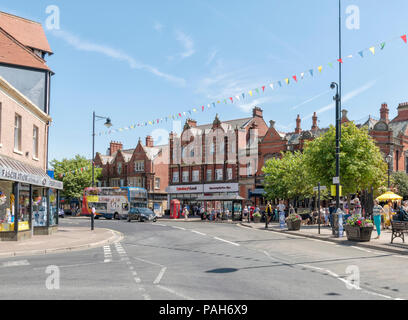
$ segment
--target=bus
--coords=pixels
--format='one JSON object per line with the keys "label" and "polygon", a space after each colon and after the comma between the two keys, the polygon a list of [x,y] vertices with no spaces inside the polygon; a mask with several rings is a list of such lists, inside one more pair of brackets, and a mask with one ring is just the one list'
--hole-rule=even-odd
{"label": "bus", "polygon": [[92,207],[95,207],[95,219],[102,217],[106,219],[126,219],[130,208],[136,207],[137,208],[146,208],[148,205],[148,195],[147,190],[143,188],[133,187],[93,187],[84,189],[83,203],[81,213],[81,215],[90,216],[92,211]]}

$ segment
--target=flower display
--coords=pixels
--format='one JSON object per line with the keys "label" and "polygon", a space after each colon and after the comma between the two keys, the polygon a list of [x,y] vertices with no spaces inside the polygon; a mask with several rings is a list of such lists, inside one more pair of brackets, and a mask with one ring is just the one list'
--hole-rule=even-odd
{"label": "flower display", "polygon": [[346,224],[350,226],[356,226],[361,228],[366,227],[373,227],[373,221],[359,216],[352,216],[347,219]]}
{"label": "flower display", "polygon": [[297,221],[301,221],[302,219],[300,215],[296,214],[291,214],[287,217],[286,221],[296,222]]}

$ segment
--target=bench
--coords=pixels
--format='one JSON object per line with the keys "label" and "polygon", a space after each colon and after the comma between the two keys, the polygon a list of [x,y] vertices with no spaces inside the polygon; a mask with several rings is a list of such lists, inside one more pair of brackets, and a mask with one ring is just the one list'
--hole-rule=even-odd
{"label": "bench", "polygon": [[391,243],[393,243],[393,240],[396,238],[401,238],[405,244],[404,232],[408,232],[408,222],[404,221],[391,221],[392,229],[392,236]]}

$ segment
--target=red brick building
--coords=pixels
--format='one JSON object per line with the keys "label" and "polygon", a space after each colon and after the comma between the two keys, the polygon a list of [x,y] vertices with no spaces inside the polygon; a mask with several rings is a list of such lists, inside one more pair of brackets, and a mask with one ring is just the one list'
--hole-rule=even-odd
{"label": "red brick building", "polygon": [[268,127],[263,118],[263,113],[260,108],[254,107],[252,117],[226,121],[222,121],[216,116],[212,124],[198,126],[195,120],[188,119],[180,136],[171,132],[169,142],[170,161],[169,168],[169,185],[167,189],[170,200],[179,200],[183,206],[187,205],[192,209],[204,204],[207,210],[228,208],[231,212],[238,211],[243,202],[247,202],[249,192],[255,189],[255,178],[258,165],[258,145],[260,136],[264,136],[267,131]]}
{"label": "red brick building", "polygon": [[142,187],[147,189],[149,196],[149,207],[153,209],[158,214],[163,214],[167,207],[167,199],[166,188],[168,184],[168,162],[169,154],[167,145],[155,146],[152,136],[147,136],[144,145],[139,138],[136,148],[124,150],[121,142],[111,142],[106,156],[96,152],[95,165],[102,168],[102,178],[99,186],[106,187]]}

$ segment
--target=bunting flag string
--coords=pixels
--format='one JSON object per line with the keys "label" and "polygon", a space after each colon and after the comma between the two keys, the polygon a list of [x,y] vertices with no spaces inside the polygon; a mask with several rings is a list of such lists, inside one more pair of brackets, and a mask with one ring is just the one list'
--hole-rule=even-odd
{"label": "bunting flag string", "polygon": [[[315,70],[318,70],[319,74],[323,72],[323,65],[318,65],[320,66],[296,74],[290,77],[286,77],[282,80],[279,80],[272,82],[268,85],[263,85],[247,91],[250,97],[254,97],[254,91],[258,94],[265,93],[267,88],[270,87],[272,91],[278,87],[276,86],[282,87],[282,81],[289,85],[290,85],[290,79],[294,79],[294,83],[299,83],[299,80],[303,80],[306,78],[306,74],[310,74],[310,78],[315,78]],[[99,136],[104,135],[109,135],[117,132],[121,132],[134,129],[145,126],[158,124],[172,119],[175,120],[181,118],[186,117],[187,113],[185,112],[180,112],[169,115],[163,118],[159,118],[153,121],[144,122],[140,122],[131,126],[117,129],[112,129],[98,134]],[[365,58],[365,51],[371,51],[372,55],[376,55],[376,47],[383,51],[388,43],[398,40],[402,40],[404,44],[408,44],[407,34],[404,34],[397,37],[395,37],[387,41],[383,41],[359,51],[357,53],[362,59]],[[247,98],[245,92],[238,95],[233,95],[228,98],[216,100],[218,105],[223,100],[226,105],[229,100],[232,105],[238,101],[243,101]],[[336,59],[326,64],[332,68],[336,62],[342,65],[345,63],[345,59]],[[201,106],[201,111],[203,112],[207,109],[216,108],[216,103],[212,102],[211,104]],[[193,108],[187,111],[189,115],[198,112],[198,108]],[[351,54],[346,57],[349,59],[353,59],[355,55]],[[300,73],[300,79],[298,76]],[[236,98],[234,102],[234,97]],[[262,89],[262,92],[259,90]]]}
{"label": "bunting flag string", "polygon": [[89,166],[82,167],[75,170],[69,171],[70,172],[61,173],[57,175],[60,178],[62,178],[70,174],[72,174],[83,173],[84,171],[91,170],[92,166],[93,165],[87,165]]}

